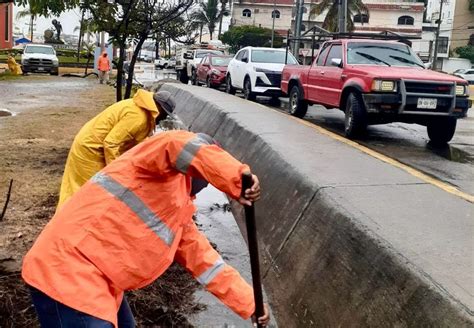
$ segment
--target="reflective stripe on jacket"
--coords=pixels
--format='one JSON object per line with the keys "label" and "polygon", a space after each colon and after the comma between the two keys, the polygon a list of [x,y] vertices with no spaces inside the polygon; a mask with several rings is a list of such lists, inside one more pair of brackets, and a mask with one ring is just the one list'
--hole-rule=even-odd
{"label": "reflective stripe on jacket", "polygon": [[69,152],[62,180],[58,208],[75,192],[95,174],[112,161],[123,153],[144,140],[155,129],[155,120],[160,112],[153,99],[153,93],[145,90],[138,90],[133,99],[124,100],[110,106],[84,125],[76,136]]}
{"label": "reflective stripe on jacket", "polygon": [[241,174],[250,169],[214,144],[210,145],[195,134],[185,131],[171,131],[162,133],[149,139],[123,155],[97,174],[63,205],[42,232],[24,260],[22,274],[25,281],[58,301],[78,310],[117,324],[117,313],[124,291],[143,287],[154,281],[176,260],[188,269],[196,279],[239,315],[246,319],[254,312],[253,290],[233,268],[225,264],[203,235],[199,232],[191,217],[196,209],[190,198],[191,182],[189,176],[203,178],[235,199],[239,198],[241,187]]}

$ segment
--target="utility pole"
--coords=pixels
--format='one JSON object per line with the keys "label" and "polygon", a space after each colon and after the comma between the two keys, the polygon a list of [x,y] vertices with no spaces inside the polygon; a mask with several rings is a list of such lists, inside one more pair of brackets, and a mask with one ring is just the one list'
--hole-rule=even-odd
{"label": "utility pole", "polygon": [[439,40],[440,28],[442,16],[442,11],[444,0],[440,0],[440,4],[439,17],[438,17],[436,33],[435,38],[434,53],[432,66],[432,70],[436,70],[437,68],[438,47]]}
{"label": "utility pole", "polygon": [[347,5],[347,0],[338,0],[338,21],[339,33],[345,33],[347,24],[346,25]]}
{"label": "utility pole", "polygon": [[296,58],[299,58],[299,50],[300,40],[298,39],[301,35],[301,27],[303,19],[304,4],[304,0],[298,0],[296,1],[297,5],[297,10],[295,24],[296,24],[295,29],[295,35],[297,39],[295,45],[294,50],[294,54]]}
{"label": "utility pole", "polygon": [[274,40],[275,28],[276,4],[276,0],[274,0],[273,3],[272,21],[272,33],[271,44],[271,48],[275,47],[274,46]]}

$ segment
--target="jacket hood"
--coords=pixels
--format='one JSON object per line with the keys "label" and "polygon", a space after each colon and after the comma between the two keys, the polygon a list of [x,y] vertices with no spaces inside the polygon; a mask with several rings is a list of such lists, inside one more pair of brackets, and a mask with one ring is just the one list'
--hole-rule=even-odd
{"label": "jacket hood", "polygon": [[133,98],[134,103],[141,108],[146,110],[150,112],[150,113],[153,117],[154,118],[159,117],[158,116],[160,112],[153,98],[154,93],[146,90],[139,89],[136,93]]}

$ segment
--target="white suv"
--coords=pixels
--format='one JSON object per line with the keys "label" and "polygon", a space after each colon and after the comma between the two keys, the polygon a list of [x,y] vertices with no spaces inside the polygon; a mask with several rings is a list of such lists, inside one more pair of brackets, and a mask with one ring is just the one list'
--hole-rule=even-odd
{"label": "white suv", "polygon": [[251,47],[245,47],[239,51],[229,63],[226,78],[226,92],[234,95],[237,89],[243,90],[245,99],[251,100],[255,100],[257,95],[276,97],[282,95],[280,87],[282,71],[285,65],[285,57],[287,64],[291,64],[298,65],[298,62],[290,52],[286,53],[286,49],[263,48]]}

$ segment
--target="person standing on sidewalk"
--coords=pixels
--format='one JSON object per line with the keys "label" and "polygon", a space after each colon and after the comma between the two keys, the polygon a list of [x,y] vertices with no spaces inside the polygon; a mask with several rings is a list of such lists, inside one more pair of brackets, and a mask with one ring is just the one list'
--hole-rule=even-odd
{"label": "person standing on sidewalk", "polygon": [[104,84],[103,83],[105,79],[106,84],[109,80],[109,71],[111,70],[109,57],[106,51],[103,51],[103,52],[99,58],[97,64],[99,79],[100,84]]}
{"label": "person standing on sidewalk", "polygon": [[119,156],[144,140],[153,133],[157,124],[173,112],[175,105],[175,101],[172,95],[166,91],[159,91],[155,93],[139,89],[132,99],[123,100],[112,105],[85,124],[76,136],[71,147],[67,160],[61,184],[58,208],[65,202],[85,183],[95,174]]}
{"label": "person standing on sidewalk", "polygon": [[[174,261],[186,268],[198,282],[242,318],[247,319],[255,314],[255,304],[252,288],[233,267],[229,266],[212,246],[193,220],[196,208],[191,199],[200,190],[193,187],[195,180],[205,180],[243,205],[249,205],[260,198],[260,187],[258,178],[252,174],[252,186],[241,195],[242,174],[250,172],[250,168],[227,153],[208,135],[179,130],[160,133],[135,147],[100,171],[91,179],[62,206],[43,230],[23,260],[22,277],[30,288],[33,302],[42,328],[135,327],[133,316],[124,294],[125,291],[143,288],[159,278]],[[270,318],[267,304],[263,316],[257,319],[263,325],[268,324]]]}

